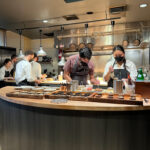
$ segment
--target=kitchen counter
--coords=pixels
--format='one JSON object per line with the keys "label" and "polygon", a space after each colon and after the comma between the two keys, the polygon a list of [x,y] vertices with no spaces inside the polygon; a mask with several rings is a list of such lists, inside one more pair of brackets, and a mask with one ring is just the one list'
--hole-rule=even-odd
{"label": "kitchen counter", "polygon": [[12,91],[14,87],[5,87],[0,90],[0,148],[3,150],[34,150],[32,149],[41,150],[51,150],[49,149],[58,150],[102,150],[115,150],[149,150],[150,148],[150,141],[149,143],[150,136],[149,132],[150,128],[150,107],[136,106],[116,104],[110,104],[91,102],[68,101],[68,103],[57,104],[55,103],[51,103],[51,100],[45,99],[41,99],[14,98],[6,97],[6,93]]}
{"label": "kitchen counter", "polygon": [[6,93],[11,92],[13,91],[14,87],[5,87],[0,90],[0,98],[8,102],[18,104],[29,106],[39,107],[41,108],[58,109],[75,110],[79,110],[96,111],[126,111],[143,110],[150,110],[150,106],[144,107],[145,106],[132,105],[116,104],[91,102],[73,101],[69,101],[69,99],[67,103],[62,103],[58,104],[56,103],[52,103],[50,99],[36,99],[22,98],[8,97],[7,98]]}
{"label": "kitchen counter", "polygon": [[[63,84],[62,83],[61,81],[46,81],[46,80],[42,82],[38,85],[41,86],[49,86],[54,87],[52,86],[59,87]],[[107,89],[107,85],[106,84],[102,84],[100,85],[93,85],[93,88],[98,88],[96,87],[100,88]],[[7,80],[6,83],[8,83],[8,86],[16,86],[15,80]]]}

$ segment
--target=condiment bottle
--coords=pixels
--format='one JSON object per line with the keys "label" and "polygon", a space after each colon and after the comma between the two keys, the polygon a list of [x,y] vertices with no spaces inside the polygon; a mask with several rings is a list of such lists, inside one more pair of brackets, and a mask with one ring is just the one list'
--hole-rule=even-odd
{"label": "condiment bottle", "polygon": [[139,68],[138,71],[137,80],[143,81],[144,79],[142,68]]}

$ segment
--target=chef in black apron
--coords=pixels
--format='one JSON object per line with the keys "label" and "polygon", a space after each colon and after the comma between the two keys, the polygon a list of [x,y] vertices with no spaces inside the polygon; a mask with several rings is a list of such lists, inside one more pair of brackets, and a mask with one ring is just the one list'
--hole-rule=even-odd
{"label": "chef in black apron", "polygon": [[1,88],[7,85],[7,82],[4,81],[8,79],[13,79],[10,74],[11,62],[11,60],[7,58],[6,60],[5,58],[5,60],[2,67],[0,69],[0,88]]}
{"label": "chef in black apron", "polygon": [[[134,76],[132,77],[134,81],[136,79],[136,75],[137,75],[137,70],[136,70],[136,66],[134,65],[134,63],[128,60],[125,59],[125,51],[124,50],[124,48],[120,45],[115,46],[113,50],[113,55],[115,59],[112,65],[109,66],[108,64],[110,64],[110,62],[108,62],[108,64],[106,66],[109,67],[108,72],[107,73],[105,73],[106,71],[104,72],[104,79],[105,79],[105,81],[107,81],[108,82],[108,87],[113,87],[113,80],[114,78],[118,78],[119,80],[126,79],[130,76],[131,73],[132,73],[132,76]],[[115,65],[117,65],[117,69],[114,68]],[[127,66],[128,66],[128,70],[127,70]],[[105,70],[107,70],[105,66]],[[121,67],[123,65],[123,67]],[[129,72],[128,70],[130,70]],[[130,72],[131,70],[132,72]],[[127,64],[128,63],[128,64]]]}
{"label": "chef in black apron", "polygon": [[73,80],[78,80],[79,81],[79,85],[80,84],[86,85],[87,83],[87,79],[89,71],[89,68],[87,63],[80,61],[79,56],[76,60],[74,65],[70,74],[70,76],[72,79]]}
{"label": "chef in black apron", "polygon": [[79,54],[80,55],[75,55],[70,57],[66,63],[64,67],[64,78],[68,81],[74,80],[78,80],[80,85],[85,85],[87,84],[88,74],[90,77],[90,81],[94,84],[99,84],[99,83],[96,79],[95,81],[94,74],[94,68],[93,64],[90,60],[92,56],[92,52],[91,49],[87,48],[82,48],[84,49],[80,49]]}
{"label": "chef in black apron", "polygon": [[[126,79],[129,77],[127,76],[131,74],[127,71],[125,64],[125,59],[123,63],[124,63],[124,69],[114,69],[113,70],[112,74],[113,72],[113,77],[119,79],[119,80]],[[108,82],[108,87],[113,87],[113,79],[111,76]],[[114,67],[115,63],[118,63],[115,61],[113,65],[113,69]]]}

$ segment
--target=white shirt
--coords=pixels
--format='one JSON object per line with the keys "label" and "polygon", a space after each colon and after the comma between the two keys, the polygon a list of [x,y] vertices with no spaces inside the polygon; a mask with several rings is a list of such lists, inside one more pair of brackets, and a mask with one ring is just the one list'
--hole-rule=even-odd
{"label": "white shirt", "polygon": [[16,84],[17,84],[22,81],[26,79],[29,83],[30,82],[33,81],[32,77],[31,66],[30,62],[29,62],[26,60],[21,60],[21,61],[17,63],[16,68],[15,76]]}
{"label": "white shirt", "polygon": [[41,65],[38,63],[34,61],[31,62],[32,72],[32,76],[33,80],[38,80],[36,79],[41,78],[42,74],[41,76]]}
{"label": "white shirt", "polygon": [[11,71],[8,69],[4,66],[3,65],[0,69],[0,81],[4,80],[5,75],[5,71]]}
{"label": "white shirt", "polygon": [[[134,81],[136,80],[137,74],[137,69],[135,65],[132,61],[128,60],[126,60],[126,68],[127,70],[130,74],[131,79]],[[104,72],[103,77],[108,73],[110,65],[111,66],[113,66],[113,64],[114,64],[114,67],[112,68],[117,69],[124,69],[124,65],[123,63],[120,67],[119,65],[115,63],[115,65],[114,63],[115,61],[115,60],[113,57],[112,60],[111,60],[106,64]]]}

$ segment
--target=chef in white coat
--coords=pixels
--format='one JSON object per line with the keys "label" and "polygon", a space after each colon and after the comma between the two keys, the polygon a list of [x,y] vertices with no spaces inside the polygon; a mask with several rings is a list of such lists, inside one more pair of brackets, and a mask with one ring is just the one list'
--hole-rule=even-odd
{"label": "chef in white coat", "polygon": [[29,50],[30,51],[26,51],[25,54],[25,55],[24,59],[17,63],[16,68],[15,76],[16,84],[20,86],[23,85],[35,85],[35,83],[39,84],[40,82],[40,80],[34,80],[32,77],[32,69],[30,61],[34,58],[34,54],[33,52]]}
{"label": "chef in white coat", "polygon": [[12,79],[14,78],[12,77],[11,77],[10,73],[10,69],[12,64],[10,59],[8,58],[7,57],[4,61],[3,65],[0,69],[0,88],[6,86],[5,80]]}
{"label": "chef in white coat", "polygon": [[36,80],[45,78],[46,76],[44,73],[42,76],[41,71],[41,65],[37,62],[38,60],[37,54],[35,53],[34,52],[34,57],[32,63],[31,61],[32,72],[32,76],[33,80]]}

